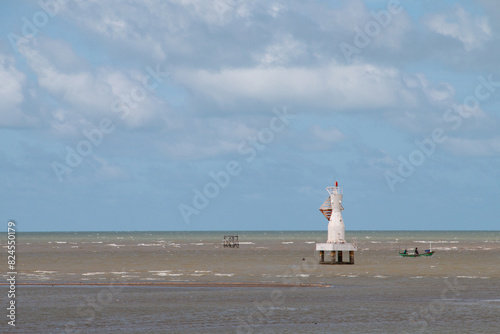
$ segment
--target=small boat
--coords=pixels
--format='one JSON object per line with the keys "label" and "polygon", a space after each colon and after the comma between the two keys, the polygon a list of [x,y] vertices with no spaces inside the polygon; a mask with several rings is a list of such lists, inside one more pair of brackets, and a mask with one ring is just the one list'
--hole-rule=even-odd
{"label": "small boat", "polygon": [[430,249],[425,250],[425,252],[423,253],[408,253],[405,248],[405,251],[403,252],[399,252],[399,255],[405,257],[413,257],[428,256],[432,256],[434,253],[434,251],[432,251],[432,246],[430,243]]}
{"label": "small boat", "polygon": [[413,253],[404,253],[399,252],[399,256],[400,255],[404,257],[415,257],[428,256],[432,256],[434,253],[434,251],[426,250],[426,252],[417,254]]}

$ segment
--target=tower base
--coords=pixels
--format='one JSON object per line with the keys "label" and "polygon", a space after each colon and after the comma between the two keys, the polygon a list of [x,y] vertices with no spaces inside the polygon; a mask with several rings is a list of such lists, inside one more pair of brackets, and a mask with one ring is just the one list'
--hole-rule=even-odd
{"label": "tower base", "polygon": [[[357,251],[357,246],[350,243],[316,243],[316,250],[319,251],[320,257],[319,264],[354,264],[354,251]],[[349,252],[349,262],[343,262],[343,251]],[[325,251],[330,251],[330,261],[325,261],[324,257]]]}

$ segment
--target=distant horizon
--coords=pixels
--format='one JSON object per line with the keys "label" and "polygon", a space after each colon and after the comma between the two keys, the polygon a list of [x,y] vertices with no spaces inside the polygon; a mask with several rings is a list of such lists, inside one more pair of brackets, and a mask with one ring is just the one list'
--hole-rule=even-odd
{"label": "distant horizon", "polygon": [[[20,234],[25,233],[95,233],[123,233],[136,232],[140,233],[169,232],[194,232],[192,233],[201,232],[323,232],[327,233],[327,230],[126,230],[118,230],[114,231],[110,230],[75,230],[39,231],[26,231],[18,230],[16,233]],[[370,230],[366,229],[356,230],[347,230],[346,228],[346,233],[353,232],[500,232],[500,228],[499,230]],[[2,231],[5,235],[8,232]]]}

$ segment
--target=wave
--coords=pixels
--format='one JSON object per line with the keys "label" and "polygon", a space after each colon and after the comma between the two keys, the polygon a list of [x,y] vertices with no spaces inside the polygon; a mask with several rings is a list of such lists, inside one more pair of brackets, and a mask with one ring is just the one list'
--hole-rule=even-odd
{"label": "wave", "polygon": [[449,243],[456,244],[460,242],[458,241],[450,241],[444,240],[432,241],[428,241],[419,240],[415,241],[412,242],[416,243],[423,243],[427,244],[432,243],[430,244],[439,243]]}
{"label": "wave", "polygon": [[88,276],[99,275],[103,275],[107,273],[104,272],[90,272],[86,273],[83,273],[82,276]]}

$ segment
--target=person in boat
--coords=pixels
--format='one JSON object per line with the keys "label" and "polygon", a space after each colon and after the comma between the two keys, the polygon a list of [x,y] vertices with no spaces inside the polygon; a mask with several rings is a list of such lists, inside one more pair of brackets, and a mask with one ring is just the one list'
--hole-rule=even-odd
{"label": "person in boat", "polygon": [[418,248],[416,247],[414,253],[416,254],[414,255],[419,255]]}
{"label": "person in boat", "polygon": [[407,249],[405,247],[403,254],[407,254]]}

